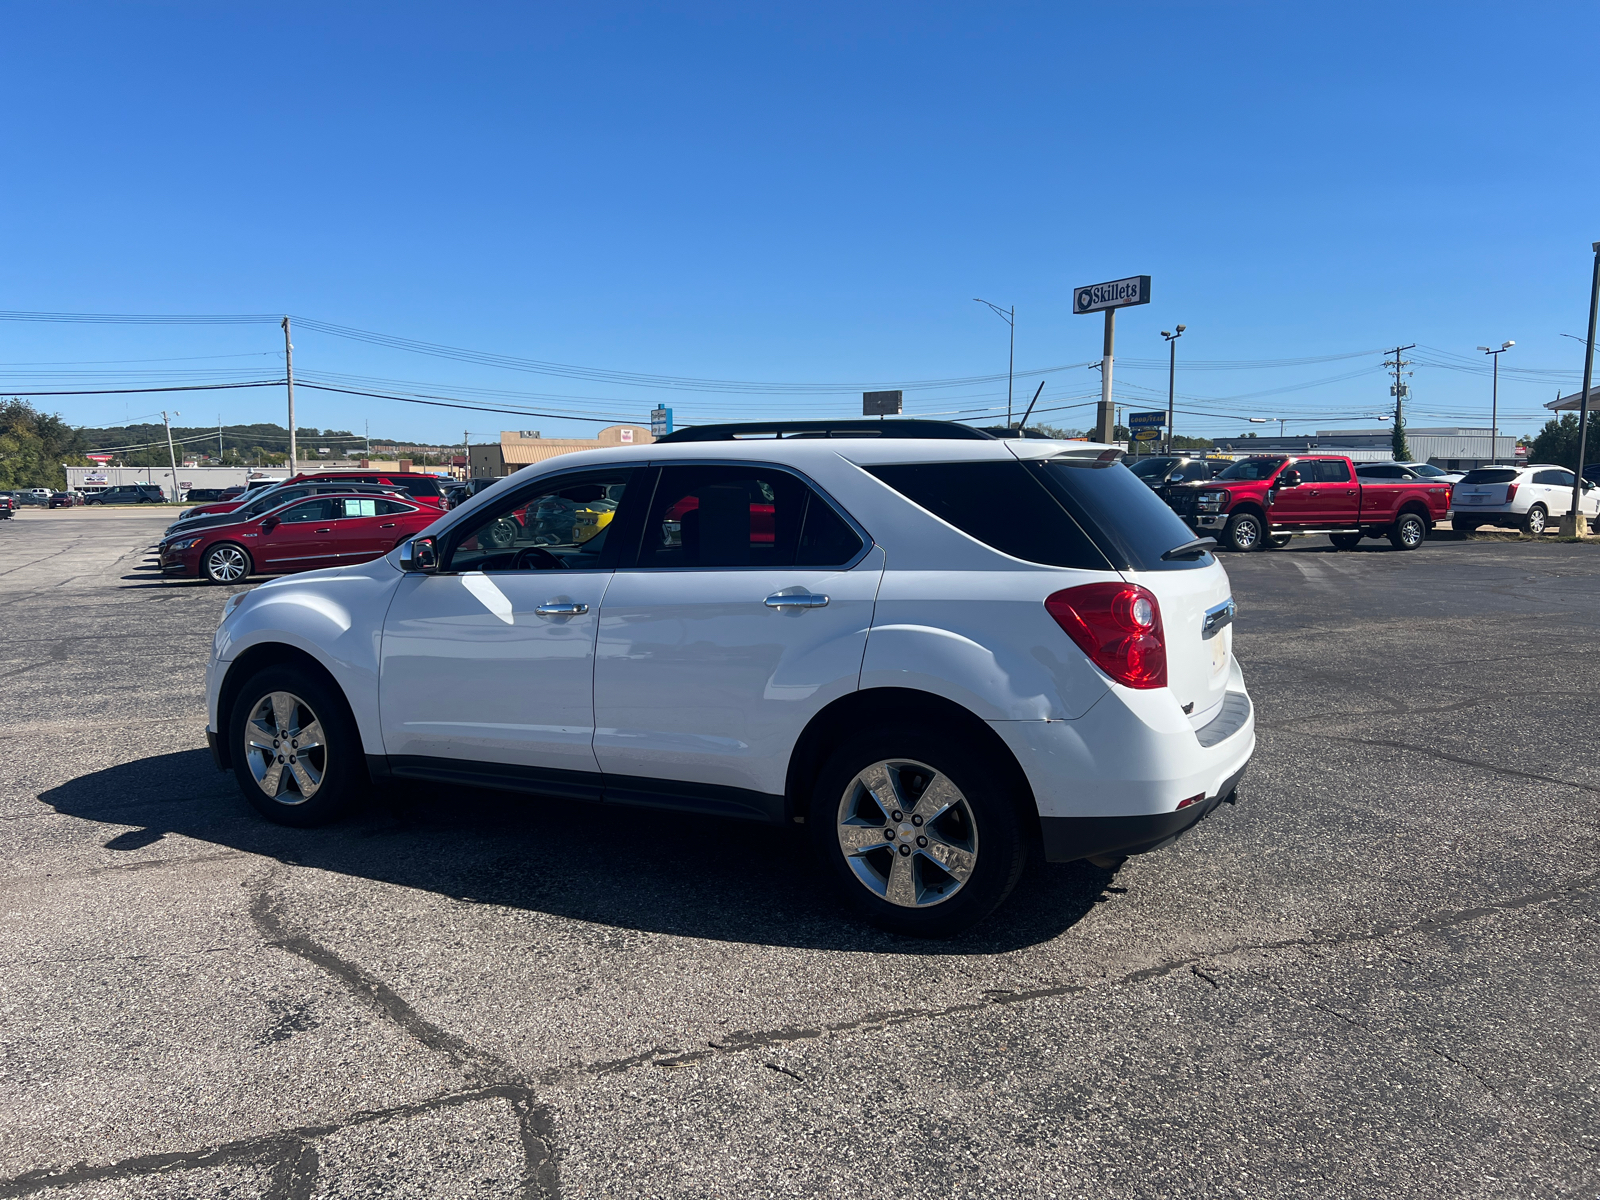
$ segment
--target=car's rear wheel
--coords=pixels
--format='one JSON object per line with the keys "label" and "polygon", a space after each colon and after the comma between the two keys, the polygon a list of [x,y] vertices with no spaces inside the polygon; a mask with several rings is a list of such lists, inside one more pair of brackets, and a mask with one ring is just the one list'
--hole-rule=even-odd
{"label": "car's rear wheel", "polygon": [[958,738],[907,725],[853,736],[828,757],[813,792],[807,820],[817,849],[847,904],[862,918],[889,931],[910,936],[945,937],[962,932],[991,913],[1013,889],[1026,861],[1028,841],[1004,770]]}
{"label": "car's rear wheel", "polygon": [[1223,533],[1222,541],[1224,545],[1233,550],[1243,552],[1257,549],[1260,545],[1263,533],[1262,519],[1250,512],[1236,513],[1229,519]]}
{"label": "car's rear wheel", "polygon": [[1536,504],[1530,508],[1523,521],[1523,529],[1526,533],[1537,536],[1545,532],[1547,525],[1547,513],[1543,505]]}
{"label": "car's rear wheel", "polygon": [[307,828],[326,823],[345,813],[366,785],[365,761],[358,731],[342,694],[315,673],[290,666],[272,666],[255,674],[238,693],[228,727],[232,760],[238,784],[253,807],[272,822]]}
{"label": "car's rear wheel", "polygon": [[240,546],[230,543],[222,543],[208,549],[203,557],[201,567],[202,574],[214,584],[231,584],[241,582],[251,574],[252,563],[249,554]]}
{"label": "car's rear wheel", "polygon": [[1358,533],[1336,533],[1329,535],[1330,540],[1335,549],[1341,551],[1350,550],[1356,548],[1362,539],[1362,535]]}
{"label": "car's rear wheel", "polygon": [[1395,548],[1401,550],[1412,550],[1421,546],[1427,537],[1427,523],[1419,514],[1412,512],[1402,513],[1391,527],[1388,534],[1388,539]]}

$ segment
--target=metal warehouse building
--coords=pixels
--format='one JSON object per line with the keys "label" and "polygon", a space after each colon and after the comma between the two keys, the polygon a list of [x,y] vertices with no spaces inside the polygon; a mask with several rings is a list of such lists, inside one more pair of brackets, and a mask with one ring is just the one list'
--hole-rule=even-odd
{"label": "metal warehouse building", "polygon": [[[1319,430],[1313,435],[1219,438],[1215,439],[1216,448],[1233,453],[1332,453],[1345,455],[1356,461],[1392,461],[1392,431],[1385,428],[1362,430]],[[1405,432],[1408,445],[1416,461],[1425,461],[1447,470],[1470,469],[1491,462],[1489,427],[1408,427]],[[1493,461],[1518,462],[1516,437],[1501,433],[1495,440]]]}

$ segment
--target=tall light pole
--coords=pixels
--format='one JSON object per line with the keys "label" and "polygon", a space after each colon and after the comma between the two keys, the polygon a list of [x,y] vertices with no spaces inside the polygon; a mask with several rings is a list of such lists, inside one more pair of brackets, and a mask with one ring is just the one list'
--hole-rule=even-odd
{"label": "tall light pole", "polygon": [[173,501],[181,501],[177,464],[171,430],[171,420],[181,415],[175,411],[169,415],[163,410],[162,414],[169,446],[169,460],[171,464],[173,485]]}
{"label": "tall light pole", "polygon": [[1249,423],[1269,423],[1275,420],[1280,424],[1280,439],[1285,436],[1285,418],[1249,418]]}
{"label": "tall light pole", "polygon": [[1497,350],[1487,346],[1478,346],[1477,349],[1491,356],[1494,364],[1492,394],[1492,403],[1489,464],[1493,465],[1497,458],[1497,408],[1498,356],[1515,345],[1515,341],[1506,341]]}
{"label": "tall light pole", "polygon": [[1185,333],[1186,326],[1179,324],[1175,326],[1176,333],[1161,330],[1161,336],[1166,339],[1169,346],[1169,399],[1167,427],[1166,452],[1170,455],[1173,451],[1173,432],[1175,389],[1175,341]]}
{"label": "tall light pole", "polygon": [[1584,536],[1588,533],[1586,516],[1581,509],[1581,502],[1585,461],[1587,423],[1596,331],[1597,307],[1600,303],[1600,241],[1591,245],[1595,253],[1592,281],[1580,411],[1578,456],[1569,514],[1563,521],[1563,531],[1570,536]]}
{"label": "tall light pole", "polygon": [[975,302],[984,304],[1007,323],[1010,328],[1010,350],[1008,358],[1008,396],[1006,425],[1008,429],[1012,426],[1014,366],[1014,305],[1008,310],[980,298],[974,298]]}

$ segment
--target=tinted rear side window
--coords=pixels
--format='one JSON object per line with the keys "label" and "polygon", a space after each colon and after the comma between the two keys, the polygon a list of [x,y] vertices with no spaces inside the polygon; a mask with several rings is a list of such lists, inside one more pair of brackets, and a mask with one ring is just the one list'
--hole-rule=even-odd
{"label": "tinted rear side window", "polygon": [[1470,470],[1461,481],[1466,484],[1479,484],[1508,483],[1514,481],[1517,477],[1517,470],[1510,468],[1481,468]]}
{"label": "tinted rear side window", "polygon": [[1214,562],[1210,555],[1165,561],[1161,557],[1165,552],[1195,540],[1196,536],[1165,502],[1120,463],[1065,457],[1029,465],[1027,469],[1036,476],[1091,535],[1114,566],[1144,571],[1194,569]]}
{"label": "tinted rear side window", "polygon": [[440,497],[442,493],[438,483],[431,479],[421,479],[401,477],[395,481],[396,485],[412,496],[434,498]]}
{"label": "tinted rear side window", "polygon": [[[1104,571],[1113,565],[1068,509],[1020,462],[962,462],[871,467],[870,472],[900,494],[984,544],[1016,558],[1041,564]],[[1129,487],[1172,516],[1168,509],[1143,482],[1127,470],[1119,470]]]}

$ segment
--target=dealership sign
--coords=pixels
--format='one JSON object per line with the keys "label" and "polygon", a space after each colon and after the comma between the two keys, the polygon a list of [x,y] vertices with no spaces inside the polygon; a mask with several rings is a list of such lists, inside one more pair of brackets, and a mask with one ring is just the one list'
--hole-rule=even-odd
{"label": "dealership sign", "polygon": [[1150,429],[1159,429],[1166,424],[1166,413],[1159,411],[1155,412],[1132,412],[1128,414],[1128,428],[1135,430]]}
{"label": "dealership sign", "polygon": [[112,461],[113,456],[108,454],[87,454],[85,456],[88,460],[104,464]]}
{"label": "dealership sign", "polygon": [[1075,288],[1074,310],[1078,315],[1129,306],[1150,303],[1151,277],[1142,275],[1115,281]]}

